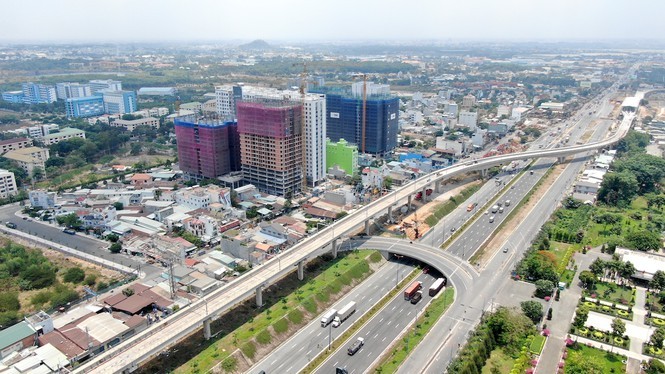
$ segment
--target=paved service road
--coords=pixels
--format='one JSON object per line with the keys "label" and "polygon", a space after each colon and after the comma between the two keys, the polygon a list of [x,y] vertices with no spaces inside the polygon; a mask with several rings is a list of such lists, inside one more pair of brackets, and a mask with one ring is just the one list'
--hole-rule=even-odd
{"label": "paved service road", "polygon": [[107,250],[109,243],[79,233],[72,235],[64,233],[61,228],[46,223],[38,222],[31,218],[30,220],[23,220],[21,216],[16,215],[23,207],[16,204],[7,205],[0,208],[0,221],[3,225],[10,221],[18,226],[15,230],[71,248],[84,252],[90,255],[136,269],[139,269],[148,276],[160,273],[164,270],[158,267],[146,264],[139,259],[135,259],[130,256],[123,254],[114,254]]}

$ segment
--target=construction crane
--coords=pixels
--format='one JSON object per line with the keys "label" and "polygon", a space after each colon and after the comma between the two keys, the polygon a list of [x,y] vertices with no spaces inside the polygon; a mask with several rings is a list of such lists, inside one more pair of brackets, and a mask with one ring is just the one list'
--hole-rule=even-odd
{"label": "construction crane", "polygon": [[300,75],[299,90],[301,97],[301,128],[302,162],[301,174],[302,180],[302,192],[303,196],[307,190],[307,175],[306,177],[307,169],[307,148],[308,140],[306,134],[306,111],[305,107],[306,99],[307,70],[307,63],[304,61],[299,63],[293,63],[292,66],[298,66],[302,65],[302,71]]}
{"label": "construction crane", "polygon": [[352,75],[355,77],[363,77],[362,105],[362,113],[361,136],[361,152],[366,153],[365,145],[366,139],[366,114],[367,92],[367,74],[361,73]]}

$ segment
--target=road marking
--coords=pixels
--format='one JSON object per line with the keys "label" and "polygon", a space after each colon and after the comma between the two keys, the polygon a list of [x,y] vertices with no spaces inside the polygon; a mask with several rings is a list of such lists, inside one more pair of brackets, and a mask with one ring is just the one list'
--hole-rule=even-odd
{"label": "road marking", "polygon": [[287,372],[291,372],[292,366],[288,368],[286,372],[289,373]]}
{"label": "road marking", "polygon": [[383,343],[386,339],[386,338],[385,336],[382,340]]}
{"label": "road marking", "polygon": [[384,318],[381,318],[381,321],[380,319],[379,323],[383,322]]}
{"label": "road marking", "polygon": [[[305,346],[303,346],[297,351],[300,352],[303,350],[304,350]],[[287,372],[289,371],[288,369]]]}
{"label": "road marking", "polygon": [[376,339],[377,338],[379,334],[377,334],[379,333],[375,334],[374,339]]}
{"label": "road marking", "polygon": [[335,367],[336,367],[339,361],[337,361],[332,365]]}
{"label": "road marking", "polygon": [[275,359],[271,364],[270,366],[274,366],[275,364],[278,360],[279,359]]}
{"label": "road marking", "polygon": [[409,311],[407,314],[408,317],[412,312],[413,311]]}
{"label": "road marking", "polygon": [[387,324],[388,325],[390,325],[392,321],[388,321]]}
{"label": "road marking", "polygon": [[315,336],[318,337],[323,333],[321,331]]}

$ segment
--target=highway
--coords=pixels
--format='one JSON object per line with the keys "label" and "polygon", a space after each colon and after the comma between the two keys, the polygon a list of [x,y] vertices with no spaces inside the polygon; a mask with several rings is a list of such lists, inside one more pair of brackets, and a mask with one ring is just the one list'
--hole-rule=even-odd
{"label": "highway", "polygon": [[[509,251],[505,254],[497,248],[493,257],[485,266],[475,283],[474,292],[470,294],[458,294],[459,298],[413,353],[407,359],[397,373],[439,373],[443,372],[458,350],[466,341],[468,334],[479,321],[482,314],[493,307],[493,297],[514,282],[509,276],[528,248],[531,238],[535,236],[543,224],[548,220],[579,171],[583,168],[587,157],[583,155],[569,162],[563,171],[530,213],[517,227],[500,248],[509,247]],[[603,121],[594,132],[591,140],[595,141],[605,136],[612,121]],[[571,140],[582,135],[586,127],[584,123],[581,129],[577,122],[571,133]],[[602,106],[599,115],[608,110],[607,106]]]}
{"label": "highway", "polygon": [[160,324],[124,341],[114,349],[99,355],[80,367],[79,371],[119,372],[136,366],[198,329],[204,320],[219,315],[240,301],[250,296],[261,286],[272,283],[291,271],[295,265],[308,258],[335,239],[343,237],[375,216],[383,214],[389,207],[396,207],[403,203],[408,197],[432,184],[472,170],[485,170],[490,167],[528,158],[559,157],[590,151],[613,144],[626,134],[632,122],[633,116],[627,113],[622,123],[613,136],[606,140],[582,145],[546,150],[532,151],[486,158],[481,160],[468,161],[446,169],[433,172],[414,181],[353,212],[314,235],[307,238],[278,256],[279,260],[270,262],[254,269],[225,286],[206,296],[207,304],[211,316],[206,315],[204,302],[200,301],[174,315],[167,324]]}

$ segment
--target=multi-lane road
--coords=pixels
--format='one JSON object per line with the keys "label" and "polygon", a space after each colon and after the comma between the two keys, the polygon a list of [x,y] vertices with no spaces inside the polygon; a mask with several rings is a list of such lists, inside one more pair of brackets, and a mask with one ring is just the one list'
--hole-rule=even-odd
{"label": "multi-lane road", "polygon": [[433,183],[473,170],[485,170],[490,167],[527,158],[552,157],[562,157],[573,154],[586,152],[607,146],[617,141],[625,135],[632,121],[632,117],[627,114],[622,124],[612,138],[598,143],[500,156],[465,162],[447,169],[434,172],[392,192],[381,198],[359,209],[313,236],[306,239],[279,256],[278,262],[272,261],[265,265],[257,268],[228,285],[217,290],[206,297],[208,303],[199,302],[173,316],[169,324],[150,329],[123,342],[112,351],[99,356],[81,367],[81,370],[96,370],[102,372],[118,372],[135,366],[166,348],[197,329],[202,322],[211,317],[205,313],[206,307],[212,315],[218,315],[227,310],[239,301],[249,296],[259,288],[280,278],[292,270],[292,266],[311,256],[333,240],[344,236],[375,216],[382,214],[390,207],[399,206],[411,195],[428,187]]}

